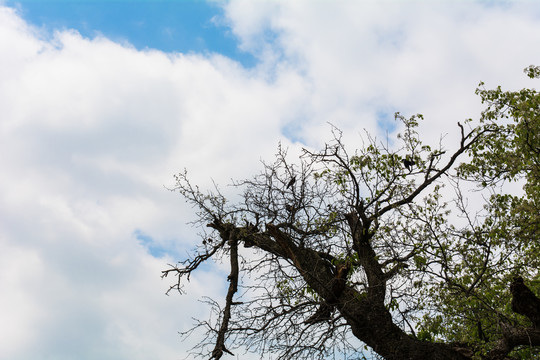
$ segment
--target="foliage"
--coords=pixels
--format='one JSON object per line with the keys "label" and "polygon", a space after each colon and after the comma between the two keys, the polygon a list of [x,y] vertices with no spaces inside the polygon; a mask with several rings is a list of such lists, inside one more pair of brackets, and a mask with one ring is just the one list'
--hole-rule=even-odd
{"label": "foliage", "polygon": [[[175,189],[198,209],[196,223],[203,229],[203,239],[192,257],[164,271],[163,276],[174,274],[178,278],[171,290],[183,291],[184,282],[205,260],[230,260],[229,287],[223,308],[216,300],[206,300],[217,316],[213,321],[199,321],[193,330],[202,329],[206,337],[193,349],[199,355],[217,359],[241,348],[283,359],[297,358],[322,359],[334,354],[348,354],[357,359],[366,352],[358,342],[362,342],[379,356],[389,359],[503,359],[511,356],[522,358],[538,355],[540,331],[531,328],[529,319],[512,311],[509,284],[515,276],[522,275],[531,289],[538,294],[539,277],[540,111],[540,94],[530,88],[518,91],[486,90],[481,83],[477,93],[486,107],[476,125],[470,120],[458,124],[460,139],[451,147],[423,142],[419,132],[422,115],[407,117],[395,114],[402,130],[393,141],[383,143],[367,134],[362,147],[351,154],[343,144],[341,131],[332,128],[333,139],[320,151],[305,150],[297,163],[289,162],[286,150],[279,146],[274,163],[263,163],[263,171],[252,178],[234,183],[241,193],[241,202],[230,204],[218,190],[204,192],[190,183],[186,172],[177,175]],[[525,71],[532,79],[540,76],[540,68],[530,67]],[[471,206],[469,197],[483,200],[484,207]],[[471,185],[477,185],[477,193],[467,192]]]}

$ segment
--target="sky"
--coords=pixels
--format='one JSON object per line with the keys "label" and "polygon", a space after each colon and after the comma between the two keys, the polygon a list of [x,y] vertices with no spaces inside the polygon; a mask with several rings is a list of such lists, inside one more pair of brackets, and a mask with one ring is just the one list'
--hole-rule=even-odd
{"label": "sky", "polygon": [[331,138],[329,123],[341,128],[350,147],[360,146],[364,130],[384,139],[398,131],[392,117],[397,110],[406,116],[423,113],[422,136],[436,145],[442,135],[447,148],[455,148],[459,133],[456,123],[467,118],[478,119],[482,106],[473,91],[481,80],[490,88],[516,89],[538,85],[523,74],[524,67],[540,63],[540,1],[325,1],[232,0],[228,1],[22,1],[0,0],[0,315],[0,359],[192,359],[186,354],[193,341],[182,342],[177,332],[189,329],[193,317],[205,318],[209,311],[196,300],[208,295],[217,298],[225,291],[227,271],[219,264],[204,267],[191,278],[186,295],[164,295],[173,280],[160,278],[161,270],[185,258],[200,239],[188,222],[194,219],[193,209],[176,193],[166,190],[174,185],[173,175],[187,169],[192,179],[204,189],[220,183],[228,195],[235,193],[225,185],[261,171],[261,160],[271,161],[280,142],[295,154],[302,147],[317,149]]}

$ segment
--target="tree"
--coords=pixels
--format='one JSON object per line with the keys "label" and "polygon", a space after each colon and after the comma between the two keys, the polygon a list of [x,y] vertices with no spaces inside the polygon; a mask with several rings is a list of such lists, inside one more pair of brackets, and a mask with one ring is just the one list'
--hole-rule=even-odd
{"label": "tree", "polygon": [[[298,358],[323,359],[332,354],[352,354],[357,359],[365,352],[358,340],[378,356],[385,359],[504,359],[529,357],[540,354],[540,330],[532,326],[530,317],[512,301],[511,282],[521,276],[525,279],[512,287],[531,296],[532,313],[537,314],[539,253],[540,95],[530,88],[515,92],[483,89],[481,84],[477,92],[487,107],[476,126],[471,119],[459,124],[460,140],[451,147],[423,143],[418,132],[421,114],[407,118],[397,113],[396,118],[402,125],[402,131],[394,140],[383,143],[367,134],[363,147],[353,153],[347,150],[340,131],[332,128],[333,139],[320,151],[304,150],[297,163],[288,161],[286,149],[279,147],[274,163],[263,163],[263,171],[253,178],[233,183],[242,193],[238,203],[229,203],[217,187],[212,191],[204,192],[190,182],[186,172],[177,175],[175,189],[198,209],[195,224],[203,229],[203,240],[190,258],[163,271],[164,277],[174,273],[176,280],[169,290],[184,291],[184,282],[206,261],[227,259],[231,265],[224,305],[213,299],[205,299],[218,318],[198,322],[192,330],[201,329],[206,336],[194,349],[197,355],[218,359],[242,348],[284,359]],[[469,209],[465,189],[470,183],[478,185],[478,194],[487,193],[484,208]],[[508,181],[517,181],[524,186],[520,194],[505,192]],[[531,78],[538,78],[540,71],[535,66],[525,69]]]}

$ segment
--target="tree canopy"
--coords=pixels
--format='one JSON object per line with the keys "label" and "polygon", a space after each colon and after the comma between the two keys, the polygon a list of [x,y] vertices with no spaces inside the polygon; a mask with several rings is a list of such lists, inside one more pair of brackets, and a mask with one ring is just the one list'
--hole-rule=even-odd
{"label": "tree canopy", "polygon": [[[216,315],[193,326],[205,336],[193,353],[211,359],[246,350],[282,359],[324,359],[329,357],[359,359],[369,352],[384,359],[496,359],[529,358],[540,354],[540,301],[535,294],[539,291],[540,229],[540,96],[533,88],[517,91],[487,90],[482,82],[476,92],[486,106],[479,119],[457,122],[460,136],[455,144],[428,143],[420,137],[422,114],[409,117],[394,115],[402,129],[396,137],[382,142],[366,133],[361,148],[350,152],[339,129],[332,128],[332,140],[319,151],[304,149],[299,159],[289,160],[286,149],[279,147],[274,162],[263,164],[260,174],[234,183],[241,200],[230,203],[217,187],[206,192],[190,182],[186,171],[176,176],[176,190],[197,209],[195,224],[203,229],[201,240],[191,257],[163,271],[163,276],[177,276],[170,290],[184,291],[185,282],[205,261],[227,261],[230,266],[226,299],[204,299]],[[533,80],[540,77],[540,68],[532,66],[524,70]]]}

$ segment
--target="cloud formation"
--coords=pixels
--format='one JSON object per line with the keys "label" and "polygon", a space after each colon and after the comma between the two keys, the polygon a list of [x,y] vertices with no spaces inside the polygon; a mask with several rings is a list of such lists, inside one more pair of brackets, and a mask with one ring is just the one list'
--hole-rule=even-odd
{"label": "cloud formation", "polygon": [[125,43],[120,44],[103,37],[85,38],[73,30],[59,30],[51,36],[27,24],[12,7],[0,7],[0,241],[0,316],[5,324],[0,331],[0,358],[111,359],[182,359],[189,344],[181,343],[176,332],[187,329],[193,316],[205,317],[205,310],[194,300],[202,295],[219,296],[224,273],[207,269],[191,280],[188,296],[163,296],[169,284],[159,279],[160,270],[182,258],[198,239],[195,231],[185,224],[193,218],[192,209],[164,187],[172,185],[172,175],[186,167],[201,187],[210,186],[212,178],[222,186],[258,171],[260,158],[270,160],[279,140],[294,148],[319,145],[329,138],[327,121],[340,127],[354,146],[363,127],[383,136],[395,110],[408,115],[418,112],[426,114],[425,135],[438,138],[440,133],[457,134],[456,122],[477,115],[481,108],[473,90],[481,79],[490,87],[501,84],[512,89],[531,85],[521,69],[540,60],[540,7],[532,2],[501,3],[495,2],[331,2],[288,1],[258,2],[232,0],[223,4],[226,17],[219,22],[228,24],[244,49],[259,58],[258,66],[248,69],[219,54],[170,54],[155,50],[139,51]]}

